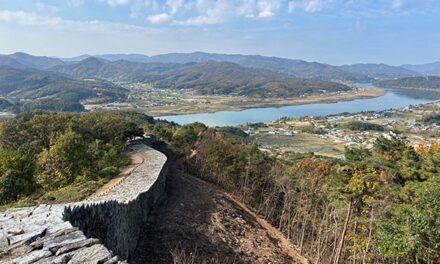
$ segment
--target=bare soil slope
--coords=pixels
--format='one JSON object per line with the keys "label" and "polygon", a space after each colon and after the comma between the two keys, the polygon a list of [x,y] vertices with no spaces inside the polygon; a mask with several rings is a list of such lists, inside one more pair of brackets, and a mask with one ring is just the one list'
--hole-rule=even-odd
{"label": "bare soil slope", "polygon": [[134,256],[128,263],[265,263],[304,263],[304,261],[276,229],[272,227],[230,196],[217,188],[199,179],[183,173],[179,170],[173,169],[168,178],[168,196],[159,207],[155,210],[153,218],[146,224],[138,247]]}

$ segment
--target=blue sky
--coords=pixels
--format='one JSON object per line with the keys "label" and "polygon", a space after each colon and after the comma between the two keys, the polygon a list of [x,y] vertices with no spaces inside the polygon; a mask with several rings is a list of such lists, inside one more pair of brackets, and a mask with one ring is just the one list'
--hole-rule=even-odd
{"label": "blue sky", "polygon": [[200,51],[226,53],[257,54],[301,59],[335,64],[380,62],[397,65],[405,63],[420,63],[440,61],[440,1],[436,0],[42,0],[38,1],[24,0],[0,0],[0,54],[22,51],[37,55],[64,56],[74,56],[82,54],[135,53],[150,55],[163,53]]}

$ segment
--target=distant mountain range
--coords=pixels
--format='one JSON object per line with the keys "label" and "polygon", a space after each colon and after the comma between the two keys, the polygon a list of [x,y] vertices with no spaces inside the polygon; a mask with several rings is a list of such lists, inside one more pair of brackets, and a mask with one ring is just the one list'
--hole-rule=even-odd
{"label": "distant mountain range", "polygon": [[423,77],[416,77],[402,78],[389,80],[385,80],[379,81],[375,83],[377,86],[385,88],[402,88],[421,89],[425,89],[440,90],[440,76],[427,76]]}
{"label": "distant mountain range", "polygon": [[358,64],[338,66],[315,62],[274,57],[268,57],[256,55],[222,54],[198,52],[190,53],[174,53],[151,56],[139,54],[127,54],[83,55],[71,58],[58,58],[35,56],[19,52],[9,55],[0,55],[0,65],[25,68],[48,69],[58,65],[64,65],[83,60],[92,57],[112,62],[123,61],[142,63],[168,63],[177,64],[196,63],[212,61],[225,62],[232,62],[248,68],[264,69],[286,74],[302,78],[309,78],[333,81],[343,81],[366,82],[370,81],[375,78],[391,78],[410,77],[420,75],[440,75],[440,62],[417,65],[412,65],[392,66],[384,64]]}
{"label": "distant mountain range", "polygon": [[422,76],[414,77],[402,78],[386,80],[376,81],[374,84],[379,87],[386,88],[393,88],[395,92],[413,98],[429,100],[440,100],[440,76]]}
{"label": "distant mountain range", "polygon": [[57,65],[63,64],[65,62],[62,60],[57,58],[53,58],[40,56],[33,56],[22,52],[18,52],[10,55],[0,55],[0,66],[8,66],[16,68],[20,68],[24,69],[25,68],[43,69],[48,69]]}
{"label": "distant mountain range", "polygon": [[165,73],[176,68],[184,67],[185,65],[181,64],[163,63],[143,63],[127,61],[126,60],[110,61],[101,58],[89,57],[82,61],[54,66],[49,70],[77,77],[93,77],[105,79],[113,81],[128,82],[147,82],[151,76]]}
{"label": "distant mountain range", "polygon": [[311,93],[317,93],[327,91],[346,91],[351,89],[347,86],[338,83],[293,77],[289,75],[267,70],[243,67],[235,63],[214,61],[181,64],[175,63],[145,63],[122,61],[108,61],[101,58],[90,57],[82,61],[72,64],[55,66],[50,70],[78,77],[92,77],[101,78],[113,81],[152,83],[158,89],[187,89],[193,90],[200,94],[230,94],[263,97],[273,97],[296,96]]}
{"label": "distant mountain range", "polygon": [[[359,64],[336,66],[315,62],[254,55],[233,55],[197,52],[191,53],[175,53],[152,56],[136,54],[116,54],[92,56],[84,55],[73,58],[57,58],[31,55],[21,52],[8,55],[0,55],[0,92],[8,101],[0,101],[0,108],[17,107],[17,101],[22,110],[25,104],[33,104],[28,107],[47,108],[49,104],[53,104],[55,109],[79,109],[80,102],[84,100],[105,102],[125,99],[128,91],[114,84],[114,82],[141,82],[153,84],[156,88],[167,89],[189,89],[201,94],[221,94],[244,95],[259,97],[285,97],[332,91],[346,91],[350,89],[344,82],[376,82],[379,86],[404,85],[411,84],[415,87],[431,85],[418,76],[429,74],[440,75],[440,62],[431,64],[394,66],[382,64]],[[417,78],[407,80],[403,77]],[[382,79],[398,79],[388,81]]]}
{"label": "distant mountain range", "polygon": [[[179,64],[194,63],[199,63],[211,61],[224,62],[230,62],[238,64],[244,67],[269,70],[302,78],[310,78],[333,81],[356,81],[365,82],[372,79],[365,75],[355,73],[347,72],[331,65],[314,62],[308,62],[301,60],[296,60],[273,57],[267,57],[256,55],[233,55],[209,53],[197,52],[192,53],[173,53],[148,57],[144,55],[132,54],[125,55],[121,54],[117,55],[98,55],[94,57],[110,61],[126,60],[127,61],[149,63],[175,63]],[[77,59],[84,59],[86,55],[77,57]],[[72,59],[68,59],[65,61],[72,61]]]}
{"label": "distant mountain range", "polygon": [[372,78],[391,78],[408,77],[420,75],[420,73],[416,71],[410,70],[402,67],[386,65],[387,64],[375,64],[369,63],[371,64],[362,64],[344,65],[339,67],[340,69],[348,72],[360,74],[368,76]]}
{"label": "distant mountain range", "polygon": [[[94,57],[112,61],[123,60],[147,63],[155,62],[168,63],[182,63],[216,61],[231,62],[239,64],[245,67],[259,68],[272,70],[300,77],[342,81],[371,81],[372,78],[394,78],[415,76],[425,74],[436,75],[440,75],[440,62],[427,64],[415,65],[389,66],[391,65],[370,63],[368,64],[357,64],[337,66],[315,62],[310,62],[299,60],[288,59],[255,55],[234,55],[210,53],[198,52],[192,53],[174,53],[151,56],[136,54],[118,54],[94,55]],[[69,61],[79,61],[92,56],[90,55],[83,55],[78,57],[62,60]]]}
{"label": "distant mountain range", "polygon": [[178,89],[189,89],[197,91],[200,94],[227,94],[269,98],[280,97],[293,97],[307,94],[327,92],[344,91],[352,90],[351,88],[343,84],[333,82],[293,77],[289,75],[262,69],[247,68],[231,62],[225,62],[210,61],[206,62],[184,64],[184,66],[172,69],[164,74],[155,76],[150,79],[153,83],[155,87],[165,89],[169,88]]}
{"label": "distant mountain range", "polygon": [[427,75],[440,75],[440,61],[438,62],[424,64],[414,65],[413,65],[408,64],[400,66],[402,67],[409,70],[421,73]]}

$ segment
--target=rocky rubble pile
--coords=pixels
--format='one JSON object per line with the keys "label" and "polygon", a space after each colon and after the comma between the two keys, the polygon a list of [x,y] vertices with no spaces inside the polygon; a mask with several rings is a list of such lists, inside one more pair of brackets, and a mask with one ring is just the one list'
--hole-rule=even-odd
{"label": "rocky rubble pile", "polygon": [[123,263],[107,249],[102,245],[98,239],[88,238],[81,231],[74,227],[68,222],[63,220],[62,217],[65,205],[41,205],[37,207],[22,208],[10,210],[0,215],[0,263],[36,263],[40,264],[67,263]]}

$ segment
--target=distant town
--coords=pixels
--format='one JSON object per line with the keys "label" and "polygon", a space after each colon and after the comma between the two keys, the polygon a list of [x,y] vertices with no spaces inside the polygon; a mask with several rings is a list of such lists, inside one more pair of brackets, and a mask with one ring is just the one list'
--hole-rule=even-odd
{"label": "distant town", "polygon": [[440,127],[438,123],[426,121],[423,117],[436,114],[440,104],[439,102],[429,104],[375,112],[364,112],[352,114],[345,113],[341,114],[321,117],[285,118],[270,122],[257,124],[248,124],[241,127],[253,140],[263,150],[273,153],[304,152],[312,152],[318,155],[342,157],[345,147],[361,147],[371,149],[376,139],[381,136],[386,138],[397,137],[405,137],[413,147],[418,147],[424,145],[430,145],[435,142],[440,143]]}

